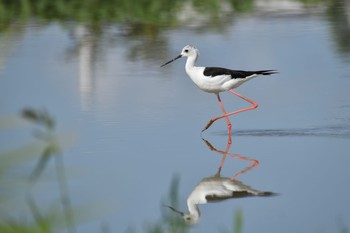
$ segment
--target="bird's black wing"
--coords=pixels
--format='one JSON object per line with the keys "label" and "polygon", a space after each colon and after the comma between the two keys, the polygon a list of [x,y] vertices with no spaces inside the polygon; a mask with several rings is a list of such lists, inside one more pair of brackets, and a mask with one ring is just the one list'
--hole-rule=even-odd
{"label": "bird's black wing", "polygon": [[256,196],[265,197],[278,195],[276,193],[265,191],[267,192],[259,192],[255,193],[255,194],[246,190],[242,190],[240,191],[234,191],[230,193],[232,194],[226,195],[214,195],[216,194],[206,195],[205,197],[208,202],[217,202],[233,198],[233,199],[238,198],[242,198]]}
{"label": "bird's black wing", "polygon": [[205,67],[203,73],[205,76],[209,76],[213,77],[221,75],[230,75],[232,79],[243,79],[247,77],[255,74],[258,75],[268,75],[276,73],[276,71],[274,70],[265,70],[253,71],[233,70],[224,68],[216,67]]}
{"label": "bird's black wing", "polygon": [[232,71],[232,70],[224,68],[216,67],[205,67],[204,72],[203,70],[203,74],[206,76],[210,76],[213,77],[221,75],[231,75]]}
{"label": "bird's black wing", "polygon": [[215,202],[224,200],[232,198],[240,198],[253,196],[255,195],[251,193],[244,190],[240,191],[235,191],[233,192],[229,195],[225,195],[221,196],[217,195],[208,195],[205,197],[208,202]]}

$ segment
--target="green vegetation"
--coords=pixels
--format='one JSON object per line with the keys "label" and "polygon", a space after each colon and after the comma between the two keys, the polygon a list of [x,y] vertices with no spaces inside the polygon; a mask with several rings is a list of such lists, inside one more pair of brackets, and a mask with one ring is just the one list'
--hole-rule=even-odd
{"label": "green vegetation", "polygon": [[[253,11],[254,5],[254,0],[194,0],[190,1],[180,0],[106,0],[102,1],[94,0],[57,0],[53,1],[49,0],[15,0],[11,1],[5,0],[0,0],[0,31],[6,30],[8,26],[15,22],[25,22],[31,19],[48,21],[71,22],[81,22],[86,24],[113,23],[125,23],[129,25],[143,25],[166,26],[178,25],[178,14],[188,6],[192,6],[196,12],[203,12],[214,20],[221,15],[223,10],[236,13]],[[302,2],[306,4],[312,4],[322,2],[330,2],[323,0],[303,0]]]}
{"label": "green vegetation", "polygon": [[[156,46],[155,41],[159,44],[166,44],[165,38],[159,36],[161,31],[182,26],[189,23],[198,26],[197,30],[213,30],[221,34],[226,25],[231,25],[233,15],[242,14],[254,11],[255,0],[193,0],[189,1],[183,0],[85,0],[0,0],[0,32],[6,32],[0,36],[0,40],[6,40],[0,46],[0,53],[3,50],[8,52],[6,39],[11,40],[24,32],[22,25],[33,22],[38,25],[48,25],[54,22],[60,24],[72,34],[72,28],[76,25],[83,26],[97,41],[109,32],[107,30],[114,26],[118,26],[118,32],[129,38],[142,37],[144,38],[141,48],[145,50]],[[329,9],[329,14],[332,21],[341,21],[334,26],[335,38],[339,43],[340,50],[348,52],[349,44],[348,37],[344,36],[349,30],[340,25],[346,24],[346,13],[337,11],[338,7],[345,0],[293,0],[300,2],[310,9],[318,4],[322,4]],[[135,46],[135,51],[132,51],[131,56],[135,56],[136,51],[140,50],[140,46]],[[108,37],[110,41],[116,38],[114,34]],[[2,62],[0,59],[0,66]]]}
{"label": "green vegetation", "polygon": [[73,20],[79,22],[120,22],[127,21],[158,22],[163,22],[165,18],[171,18],[175,8],[179,1],[164,0],[158,1],[121,0],[111,0],[107,1],[87,0],[83,1],[75,0],[58,0],[54,1],[46,0],[22,0],[20,1],[0,1],[0,13],[1,21],[26,20],[32,17],[36,17],[37,19],[54,20]]}
{"label": "green vegetation", "polygon": [[[39,140],[27,144],[23,146],[17,145],[15,148],[5,152],[0,152],[0,185],[5,192],[1,192],[0,201],[1,205],[0,212],[0,233],[43,233],[56,232],[65,227],[68,233],[72,233],[76,232],[73,217],[73,211],[70,202],[68,187],[66,183],[65,172],[63,161],[63,155],[61,151],[72,143],[72,139],[71,135],[57,135],[55,132],[55,123],[52,117],[46,111],[31,109],[26,109],[22,111],[21,118],[13,117],[18,124],[12,125],[15,129],[20,126],[35,126],[34,136]],[[36,203],[35,198],[36,185],[47,165],[53,159],[56,168],[57,184],[60,195],[60,208],[54,207],[44,212]],[[18,175],[18,170],[22,170],[27,164],[39,157],[39,159],[31,174],[24,174]],[[27,208],[21,207],[17,203],[25,202]],[[19,123],[24,120],[32,122],[32,124]],[[0,126],[6,126],[5,122],[0,122]],[[0,121],[5,121],[9,118],[1,118]],[[1,131],[10,129],[7,126],[5,129],[0,128]],[[29,209],[29,213],[25,210]],[[17,210],[19,207],[21,211]],[[61,209],[61,211],[56,210]]]}
{"label": "green vegetation", "polygon": [[237,210],[234,216],[234,223],[232,228],[234,233],[242,233],[243,231],[243,212],[240,208],[239,210]]}
{"label": "green vegetation", "polygon": [[172,180],[169,188],[168,197],[162,203],[160,207],[161,209],[161,219],[155,223],[151,224],[148,224],[146,232],[151,233],[159,233],[163,232],[176,233],[187,233],[190,229],[190,225],[185,222],[180,216],[176,215],[165,206],[163,205],[168,204],[177,208],[179,207],[179,182],[180,180],[178,176],[174,176]]}

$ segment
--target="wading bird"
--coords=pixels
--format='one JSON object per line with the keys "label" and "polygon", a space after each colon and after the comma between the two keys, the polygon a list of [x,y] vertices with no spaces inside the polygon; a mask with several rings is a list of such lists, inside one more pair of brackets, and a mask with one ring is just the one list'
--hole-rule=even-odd
{"label": "wading bird", "polygon": [[[278,72],[275,70],[263,70],[253,71],[233,70],[224,68],[216,67],[203,67],[195,66],[195,63],[199,55],[198,49],[190,45],[186,45],[182,50],[180,55],[162,65],[162,67],[182,57],[187,57],[185,68],[187,74],[196,85],[202,90],[206,92],[216,94],[219,103],[222,111],[223,115],[212,118],[210,120],[203,129],[202,132],[209,128],[217,119],[225,118],[227,123],[228,128],[228,132],[231,133],[231,123],[228,117],[235,114],[246,111],[254,109],[258,107],[257,103],[239,94],[233,90],[245,82],[251,79],[260,75],[270,75]],[[248,102],[252,104],[252,106],[227,113],[221,100],[219,93],[225,91],[229,91],[239,97]]]}

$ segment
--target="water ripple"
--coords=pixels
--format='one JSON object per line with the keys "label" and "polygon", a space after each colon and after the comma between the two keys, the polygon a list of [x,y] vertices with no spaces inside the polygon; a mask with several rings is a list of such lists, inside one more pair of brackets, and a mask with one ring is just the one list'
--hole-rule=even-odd
{"label": "water ripple", "polygon": [[[321,137],[344,138],[350,138],[350,125],[346,124],[342,125],[332,125],[315,127],[305,128],[278,129],[251,129],[233,130],[232,135],[237,136],[243,136],[266,137]],[[226,134],[226,130],[218,133],[221,134]]]}

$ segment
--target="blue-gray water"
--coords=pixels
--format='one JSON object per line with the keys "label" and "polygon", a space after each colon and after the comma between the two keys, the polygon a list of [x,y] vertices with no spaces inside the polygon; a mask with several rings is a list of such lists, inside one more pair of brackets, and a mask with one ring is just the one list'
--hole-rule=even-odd
{"label": "blue-gray water", "polygon": [[[203,15],[197,15],[191,24],[185,18],[177,27],[163,28],[151,35],[134,36],[121,25],[106,24],[102,33],[92,32],[84,24],[68,23],[64,26],[56,22],[43,23],[32,20],[24,24],[12,23],[13,30],[0,34],[0,114],[5,116],[18,114],[25,107],[45,108],[57,120],[57,131],[75,135],[78,141],[63,152],[71,203],[74,207],[86,209],[84,220],[77,220],[77,232],[101,232],[101,224],[114,232],[136,231],[143,232],[147,226],[159,220],[164,210],[171,181],[176,174],[179,178],[180,209],[186,210],[186,197],[201,179],[215,174],[221,161],[220,155],[208,149],[201,137],[205,138],[218,149],[225,150],[227,141],[225,120],[220,120],[200,136],[200,131],[210,118],[221,113],[215,96],[200,91],[184,73],[184,58],[160,69],[161,64],[178,55],[185,44],[195,45],[200,51],[199,65],[218,66],[249,70],[260,69],[277,69],[279,73],[270,77],[259,77],[239,87],[236,91],[260,103],[258,109],[231,117],[233,136],[230,152],[256,159],[260,162],[260,166],[239,177],[240,181],[255,188],[279,193],[276,197],[239,199],[200,206],[202,216],[199,224],[191,228],[189,232],[209,232],[232,231],[235,210],[241,209],[244,217],[243,232],[341,232],[343,227],[350,227],[349,145],[350,133],[350,36],[350,10],[344,3],[341,16],[335,18],[322,6],[314,10],[305,8],[272,12],[261,9],[251,13],[223,16],[224,23],[217,27]],[[34,192],[37,198],[48,204],[40,206],[45,210],[59,199],[56,188],[54,166],[51,162],[45,170],[41,183]],[[5,151],[31,140],[31,129],[2,130],[0,137],[1,150]],[[250,164],[228,157],[221,174],[230,177]],[[227,110],[234,110],[247,105],[229,92],[221,95]],[[18,173],[24,176],[30,172],[32,162]]]}

